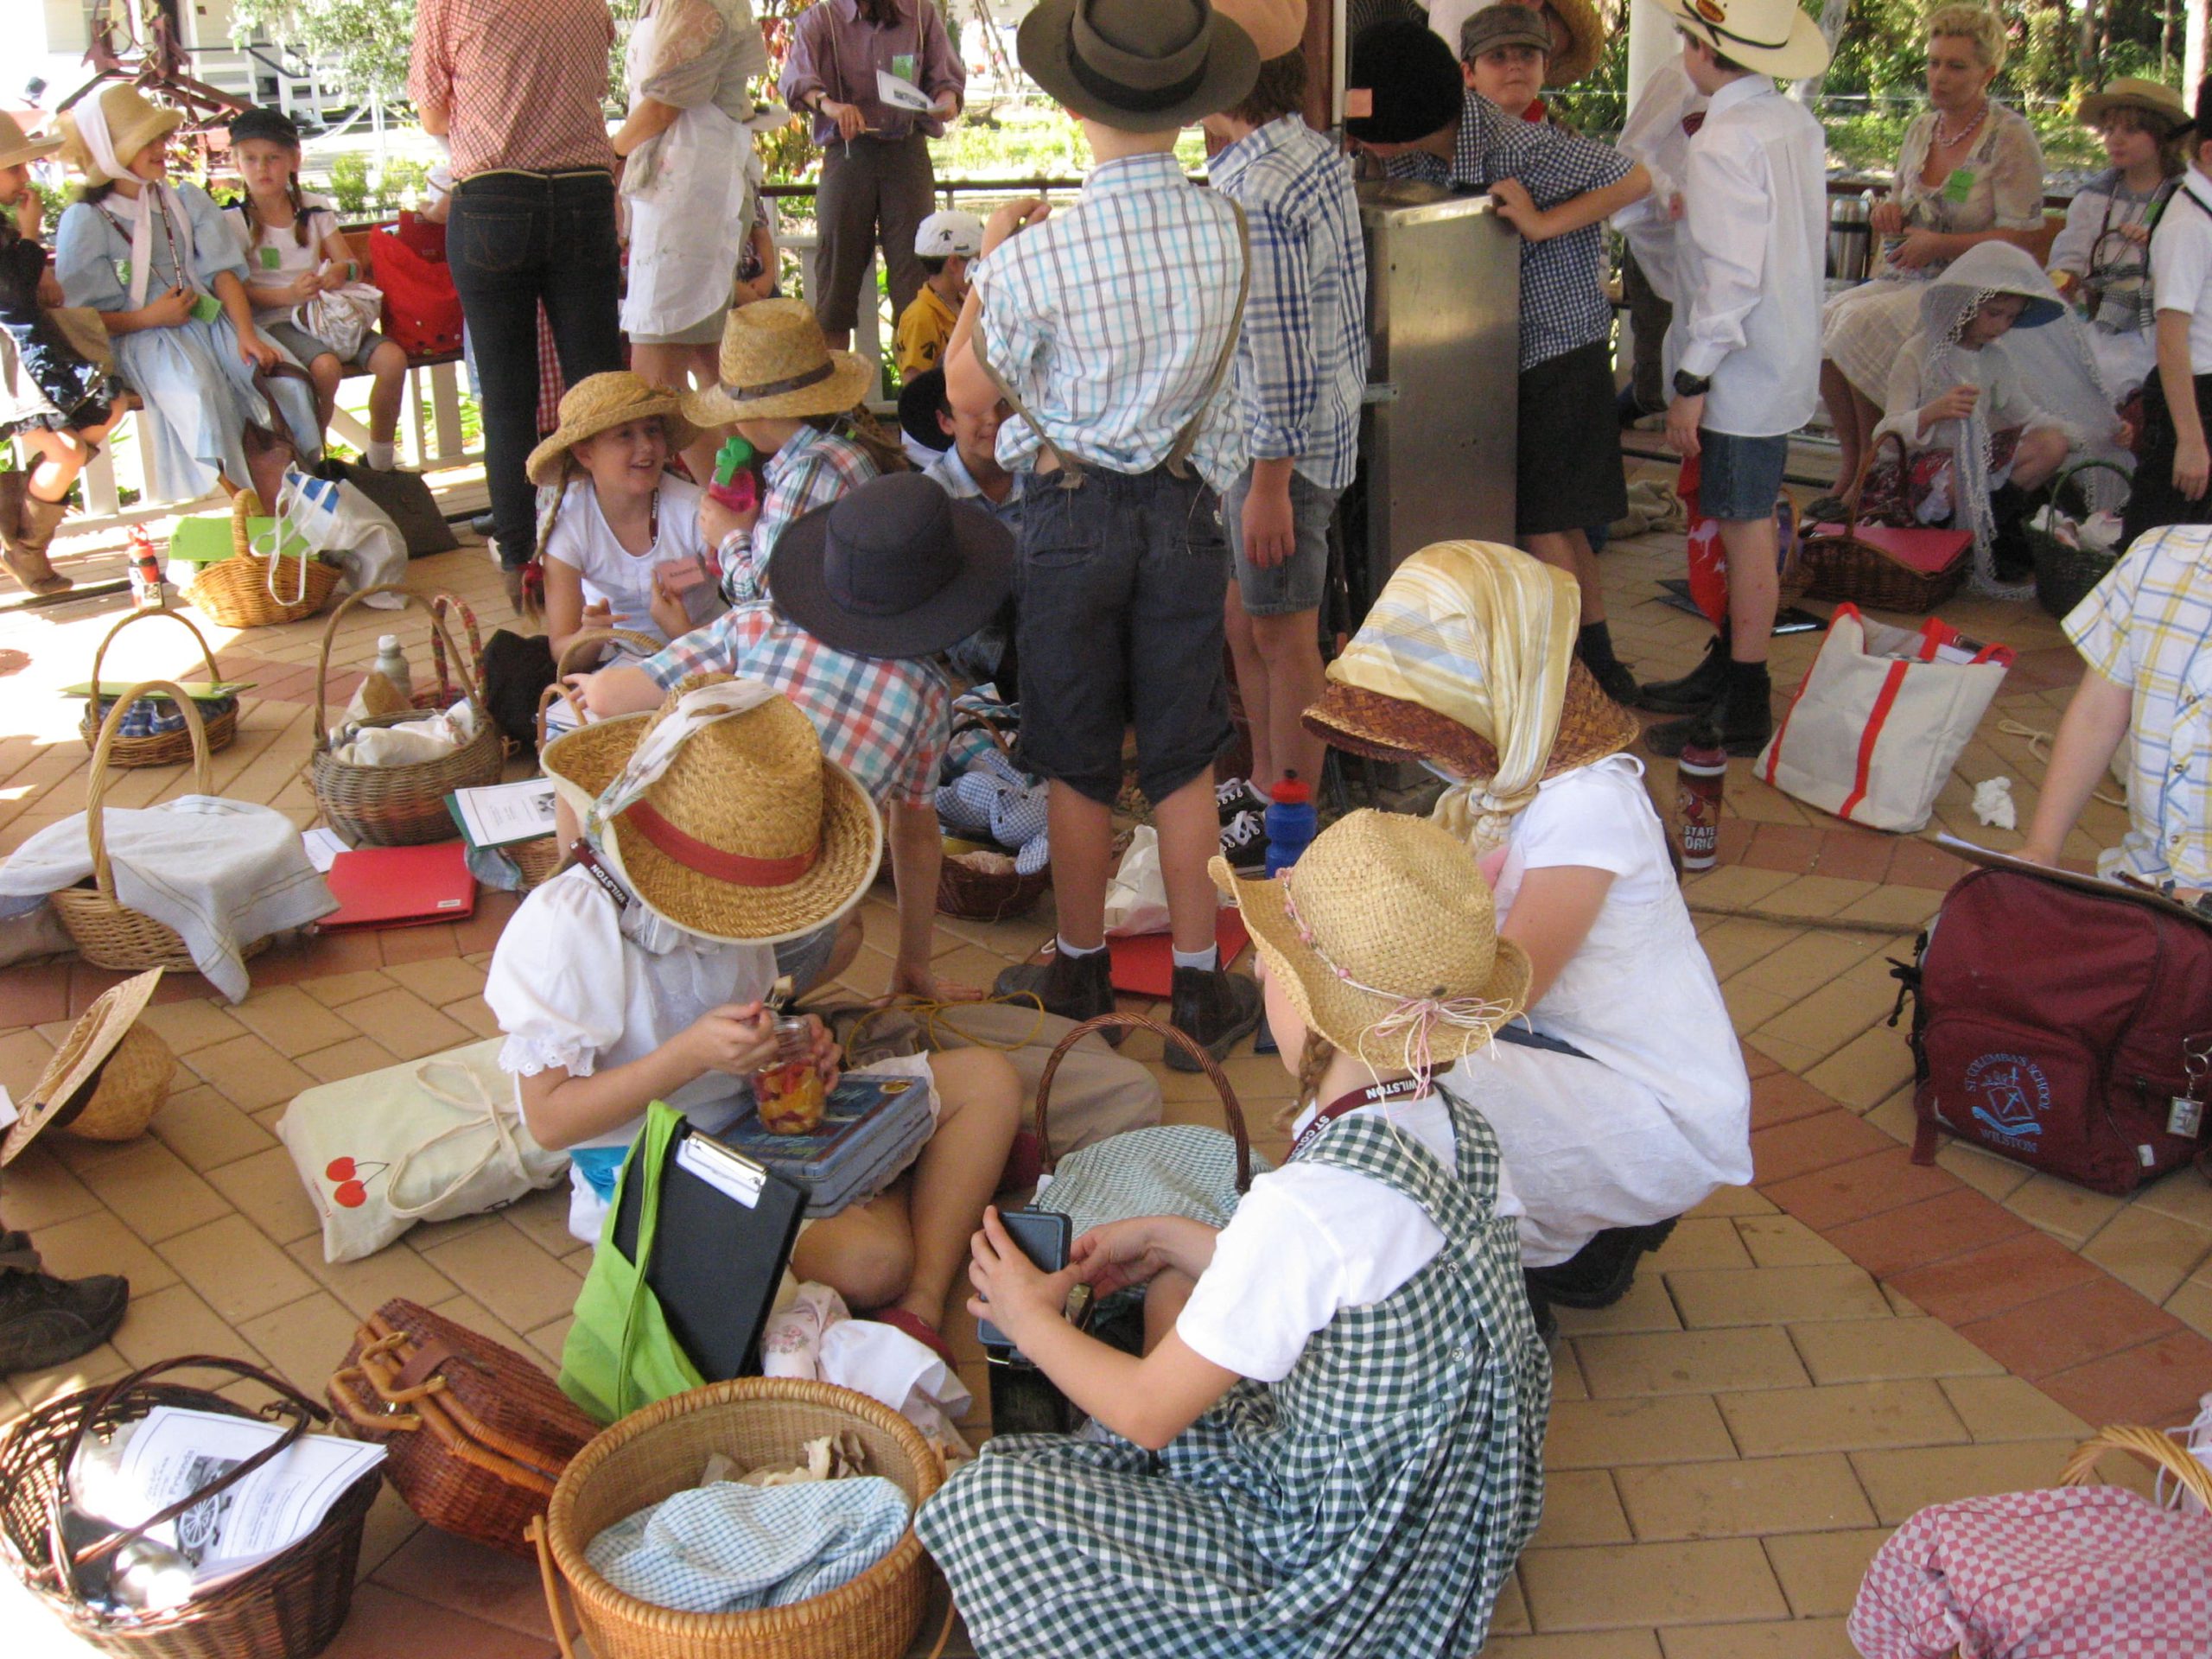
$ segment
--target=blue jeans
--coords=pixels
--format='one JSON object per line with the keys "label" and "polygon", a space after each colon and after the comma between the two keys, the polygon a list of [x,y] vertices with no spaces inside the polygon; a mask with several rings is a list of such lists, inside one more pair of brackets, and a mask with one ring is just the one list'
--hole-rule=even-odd
{"label": "blue jeans", "polygon": [[481,404],[494,534],[503,563],[512,568],[527,563],[535,551],[534,493],[524,467],[536,442],[539,378],[536,310],[543,303],[567,383],[623,367],[619,325],[619,263],[613,181],[603,170],[554,175],[495,174],[464,180],[454,190],[448,231],[448,262],[469,332]]}

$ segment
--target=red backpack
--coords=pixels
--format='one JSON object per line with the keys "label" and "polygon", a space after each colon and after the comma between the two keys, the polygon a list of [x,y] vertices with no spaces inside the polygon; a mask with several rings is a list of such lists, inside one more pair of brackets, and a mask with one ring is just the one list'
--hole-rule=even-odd
{"label": "red backpack", "polygon": [[1906,995],[1917,994],[1910,1039],[1916,1065],[1915,1162],[1933,1162],[1941,1131],[2012,1160],[2108,1193],[2121,1194],[2196,1157],[2206,1144],[2212,1096],[2212,921],[2159,896],[2071,874],[2013,865],[1972,871],[1953,887],[1921,943],[1916,966],[1897,969]]}
{"label": "red backpack", "polygon": [[383,331],[414,359],[440,357],[460,352],[462,343],[462,309],[445,256],[444,227],[422,219],[413,213],[403,213],[399,226],[378,228],[371,236],[372,279],[385,296]]}

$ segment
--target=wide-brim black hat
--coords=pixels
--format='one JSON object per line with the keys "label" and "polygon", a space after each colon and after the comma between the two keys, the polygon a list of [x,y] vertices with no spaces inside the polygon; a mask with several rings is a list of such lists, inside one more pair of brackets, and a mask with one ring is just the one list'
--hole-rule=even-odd
{"label": "wide-brim black hat", "polygon": [[939,423],[939,413],[949,407],[944,371],[940,366],[918,373],[906,382],[899,394],[897,408],[899,424],[906,435],[925,448],[942,454],[954,441]]}
{"label": "wide-brim black hat", "polygon": [[1127,131],[1150,132],[1178,129],[1242,103],[1256,80],[1260,62],[1257,48],[1242,27],[1212,10],[1208,0],[1041,0],[1022,20],[1016,37],[1020,65],[1043,90],[1072,112]]}
{"label": "wide-brim black hat", "polygon": [[932,480],[916,474],[895,474],[876,479],[796,520],[779,537],[769,563],[768,582],[774,606],[791,620],[831,647],[859,657],[916,658],[944,651],[977,632],[995,615],[1012,589],[1016,544],[1010,531],[982,508],[954,500]]}

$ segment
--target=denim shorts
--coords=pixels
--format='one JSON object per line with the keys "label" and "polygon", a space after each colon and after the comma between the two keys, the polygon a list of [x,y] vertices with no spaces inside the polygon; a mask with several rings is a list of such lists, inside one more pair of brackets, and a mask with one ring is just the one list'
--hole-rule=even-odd
{"label": "denim shorts", "polygon": [[1329,532],[1339,493],[1321,488],[1294,470],[1290,480],[1290,494],[1294,531],[1294,548],[1289,560],[1269,569],[1254,566],[1245,556],[1242,543],[1242,517],[1253,478],[1249,469],[1222,496],[1222,518],[1243,607],[1249,616],[1275,616],[1318,610],[1325,593]]}
{"label": "denim shorts", "polygon": [[1121,791],[1124,733],[1135,725],[1140,788],[1157,804],[1209,768],[1231,740],[1224,665],[1224,608],[1230,562],[1215,493],[1194,473],[1179,480],[1163,466],[1134,475],[1085,465],[1077,487],[1063,489],[1058,475],[1039,475],[1025,490],[1016,586],[1021,718],[1019,764],[1109,806]]}
{"label": "denim shorts", "polygon": [[1700,429],[1699,435],[1701,456],[1698,489],[1699,510],[1707,517],[1722,521],[1764,520],[1771,515],[1783,485],[1789,449],[1789,435],[1742,436]]}

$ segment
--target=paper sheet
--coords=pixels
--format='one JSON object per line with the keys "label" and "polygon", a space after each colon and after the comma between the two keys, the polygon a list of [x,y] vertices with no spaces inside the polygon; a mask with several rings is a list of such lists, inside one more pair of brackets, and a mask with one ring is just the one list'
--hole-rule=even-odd
{"label": "paper sheet", "polygon": [[472,848],[499,847],[547,835],[555,829],[555,792],[552,779],[542,778],[512,784],[463,789],[447,796],[448,806],[464,836]]}
{"label": "paper sheet", "polygon": [[879,69],[876,73],[877,100],[888,106],[925,114],[934,113],[934,105],[929,96],[912,82]]}
{"label": "paper sheet", "polygon": [[302,834],[302,843],[310,863],[318,873],[327,874],[339,855],[350,849],[334,830],[327,826],[305,830]]}

